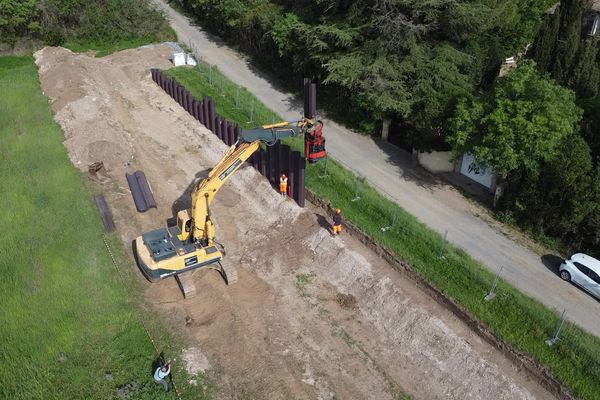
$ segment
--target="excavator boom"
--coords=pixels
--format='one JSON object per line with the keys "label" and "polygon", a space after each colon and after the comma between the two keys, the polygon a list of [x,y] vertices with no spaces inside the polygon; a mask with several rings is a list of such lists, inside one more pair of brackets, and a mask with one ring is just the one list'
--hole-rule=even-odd
{"label": "excavator boom", "polygon": [[210,212],[210,204],[221,187],[260,147],[261,143],[273,144],[282,138],[304,134],[307,128],[312,126],[312,120],[303,119],[299,121],[284,122],[263,126],[257,129],[243,131],[237,143],[231,146],[223,157],[204,179],[199,182],[192,194],[192,208],[177,212],[177,225],[148,232],[136,238],[134,245],[134,251],[138,265],[148,279],[154,281],[173,275],[199,268],[205,267],[219,270],[229,284],[228,273],[220,263],[224,254],[224,248],[215,242],[215,231]]}

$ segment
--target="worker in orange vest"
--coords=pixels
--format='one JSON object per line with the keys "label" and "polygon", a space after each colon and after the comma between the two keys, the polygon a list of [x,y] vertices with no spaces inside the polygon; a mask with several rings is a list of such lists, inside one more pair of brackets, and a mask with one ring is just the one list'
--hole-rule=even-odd
{"label": "worker in orange vest", "polygon": [[284,174],[282,174],[280,178],[279,188],[281,196],[284,197],[286,197],[287,193],[287,185],[288,179],[286,175]]}
{"label": "worker in orange vest", "polygon": [[335,213],[333,217],[334,222],[332,226],[332,231],[333,235],[339,235],[342,229],[342,221],[341,210],[338,208],[336,208]]}

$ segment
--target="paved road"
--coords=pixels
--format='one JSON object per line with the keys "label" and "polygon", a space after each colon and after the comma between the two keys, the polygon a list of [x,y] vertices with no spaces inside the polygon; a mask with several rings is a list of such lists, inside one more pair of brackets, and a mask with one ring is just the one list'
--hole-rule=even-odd
{"label": "paved road", "polygon": [[[546,267],[539,256],[497,232],[484,221],[473,214],[473,206],[458,192],[435,182],[416,171],[410,155],[386,143],[356,134],[333,122],[326,121],[324,130],[329,154],[346,167],[367,178],[369,183],[411,213],[428,226],[441,234],[448,230],[448,241],[465,250],[495,273],[500,266],[504,266],[502,277],[519,289],[550,307],[558,310],[567,309],[567,318],[600,337],[600,303],[577,288],[562,281],[555,273]],[[193,24],[184,16],[173,10],[162,0],[154,0],[168,15],[180,41],[193,47],[198,57],[204,61],[217,66],[221,72],[234,82],[245,87],[266,105],[287,119],[296,119],[302,112],[302,105],[290,95],[282,92],[249,65],[247,61],[220,41]]]}

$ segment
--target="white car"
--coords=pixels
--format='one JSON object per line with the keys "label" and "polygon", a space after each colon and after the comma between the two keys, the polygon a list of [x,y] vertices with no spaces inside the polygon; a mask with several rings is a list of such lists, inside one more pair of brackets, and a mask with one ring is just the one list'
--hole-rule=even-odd
{"label": "white car", "polygon": [[559,268],[559,274],[562,279],[566,281],[570,281],[578,285],[598,299],[600,299],[600,261],[599,261],[592,257],[581,253],[573,254],[570,259],[564,261]]}

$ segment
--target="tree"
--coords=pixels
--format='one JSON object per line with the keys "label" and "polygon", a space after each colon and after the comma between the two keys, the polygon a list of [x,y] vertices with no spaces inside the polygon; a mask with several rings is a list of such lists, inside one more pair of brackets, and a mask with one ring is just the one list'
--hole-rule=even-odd
{"label": "tree", "polygon": [[495,86],[487,95],[480,99],[463,99],[458,102],[450,124],[450,133],[448,139],[458,153],[472,152],[478,161],[480,167],[491,167],[502,178],[506,178],[512,170],[523,169],[534,174],[539,173],[541,163],[555,158],[560,148],[561,140],[577,131],[582,112],[575,102],[575,96],[573,92],[558,85],[553,81],[537,72],[534,61],[523,61],[517,68],[504,77],[500,78]]}
{"label": "tree", "polygon": [[596,97],[580,101],[580,105],[584,111],[582,121],[581,133],[591,149],[593,160],[596,165],[600,164],[600,97]]}
{"label": "tree", "polygon": [[37,0],[0,0],[0,42],[10,41],[14,41],[18,35],[24,34],[27,30],[34,30],[39,26],[34,20],[35,17]]}
{"label": "tree", "polygon": [[558,37],[561,17],[559,10],[555,10],[552,14],[547,15],[535,40],[531,52],[532,56],[531,57],[537,64],[539,70],[545,72],[549,71],[553,62],[553,58]]}
{"label": "tree", "polygon": [[[523,169],[513,171],[507,179],[505,194],[501,201],[501,207],[510,211],[517,220],[537,232],[545,235],[563,238],[564,242],[576,247],[580,246],[584,239],[578,235],[582,225],[588,224],[587,220],[597,209],[595,202],[598,198],[594,193],[592,174],[593,170],[589,147],[581,137],[575,134],[567,136],[560,141],[561,150],[557,153],[556,157],[541,164],[539,174]],[[587,228],[593,231],[600,226]]]}
{"label": "tree", "polygon": [[594,40],[587,40],[581,43],[579,52],[575,60],[572,72],[569,77],[568,81],[569,87],[573,88],[580,97],[592,97],[597,95],[600,89],[600,63],[598,56],[600,49]]}

